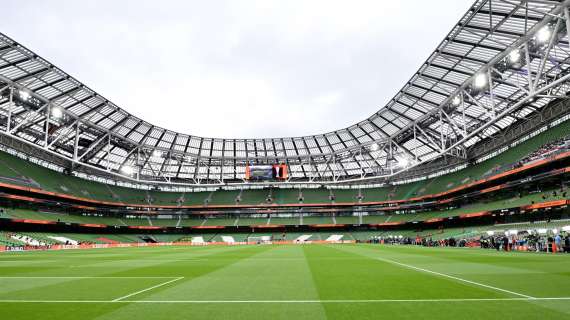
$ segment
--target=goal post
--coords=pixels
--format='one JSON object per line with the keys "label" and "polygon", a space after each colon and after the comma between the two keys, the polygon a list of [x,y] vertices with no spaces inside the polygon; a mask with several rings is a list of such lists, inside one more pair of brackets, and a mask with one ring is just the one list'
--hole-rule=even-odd
{"label": "goal post", "polygon": [[248,243],[263,244],[271,244],[273,239],[273,237],[268,235],[263,235],[265,236],[249,236],[247,237],[247,241]]}

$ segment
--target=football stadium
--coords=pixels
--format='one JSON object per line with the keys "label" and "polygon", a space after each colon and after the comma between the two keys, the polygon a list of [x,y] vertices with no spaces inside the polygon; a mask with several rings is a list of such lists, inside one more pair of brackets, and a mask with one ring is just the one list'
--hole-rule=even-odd
{"label": "football stadium", "polygon": [[[570,319],[570,67],[570,1],[536,0],[476,0],[463,11],[447,34],[440,34],[432,52],[386,101],[371,101],[379,104],[374,113],[365,119],[330,132],[288,137],[211,138],[164,128],[138,116],[136,106],[114,104],[113,97],[95,90],[100,84],[83,82],[58,66],[60,62],[35,52],[35,44],[0,32],[0,319],[512,319]],[[49,42],[65,41],[64,37],[53,37]]]}

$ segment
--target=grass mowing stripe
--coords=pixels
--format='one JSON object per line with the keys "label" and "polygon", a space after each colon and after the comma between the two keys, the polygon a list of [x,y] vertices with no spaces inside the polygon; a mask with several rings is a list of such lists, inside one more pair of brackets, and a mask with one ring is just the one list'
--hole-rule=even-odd
{"label": "grass mowing stripe", "polygon": [[272,247],[268,250],[261,248],[259,253],[199,277],[187,279],[184,283],[152,295],[152,297],[136,298],[143,300],[254,300],[312,300],[321,298],[317,295],[316,289],[311,286],[312,280],[305,260],[289,260],[285,261],[260,259],[266,257],[292,257],[303,256],[302,248],[290,246],[288,247]]}
{"label": "grass mowing stripe", "polygon": [[310,304],[327,303],[340,304],[345,303],[349,304],[368,303],[414,303],[437,302],[443,303],[450,302],[472,302],[501,301],[563,301],[570,300],[570,297],[542,297],[538,298],[460,298],[438,299],[369,299],[355,300],[347,299],[325,300],[119,300],[115,301],[97,300],[0,300],[0,303],[63,303],[61,304],[74,303],[102,304],[111,303],[129,303],[152,304],[303,304],[305,303]]}
{"label": "grass mowing stripe", "polygon": [[185,278],[183,277],[180,277],[173,279],[159,284],[130,294],[112,300],[112,302],[117,302],[125,299],[139,294],[145,292],[155,289],[174,282],[175,282]]}
{"label": "grass mowing stripe", "polygon": [[452,279],[463,282],[498,291],[514,295],[528,299],[536,299],[535,297],[516,292],[488,285],[473,281],[446,274],[414,266],[406,264],[396,261],[389,259],[384,258],[376,257],[376,259],[385,262],[390,263],[404,267],[414,270],[431,274]]}
{"label": "grass mowing stripe", "polygon": [[[209,255],[213,258],[207,261],[211,263],[211,268],[202,268],[195,273],[183,276],[177,278],[127,295],[111,300],[114,302],[118,302],[133,296],[138,295],[183,279],[187,279],[189,281],[195,281],[195,279],[202,277],[218,270],[226,268],[238,262],[270,249],[269,247],[265,248],[258,248],[254,247],[243,249],[236,247],[237,249],[226,250]],[[233,257],[230,259],[220,259],[218,258],[228,254],[228,258]],[[237,253],[237,256],[232,256]],[[244,256],[243,253],[247,253]],[[220,263],[222,261],[225,263]]]}

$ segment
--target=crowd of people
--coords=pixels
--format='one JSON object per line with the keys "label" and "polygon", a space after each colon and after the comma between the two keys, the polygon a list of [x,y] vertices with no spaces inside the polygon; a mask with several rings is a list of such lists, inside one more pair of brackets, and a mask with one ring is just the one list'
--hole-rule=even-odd
{"label": "crowd of people", "polygon": [[372,237],[367,243],[394,245],[414,245],[428,247],[478,247],[486,249],[491,249],[499,251],[531,251],[535,252],[570,253],[570,233],[566,232],[561,232],[554,234],[542,234],[525,232],[515,235],[489,235],[472,238],[456,238],[452,237],[434,240],[432,237],[417,237],[389,236],[385,237],[381,236]]}
{"label": "crowd of people", "polygon": [[481,248],[493,249],[499,251],[509,251],[516,250],[540,252],[565,253],[570,253],[570,234],[566,232],[547,235],[549,234],[525,233],[522,234],[506,236],[508,235],[491,236],[481,237],[480,242]]}
{"label": "crowd of people", "polygon": [[401,245],[413,245],[429,247],[465,247],[471,242],[467,239],[456,239],[452,237],[448,238],[435,240],[431,237],[405,237],[393,236],[383,237],[379,236],[377,237],[373,237],[367,242],[378,244]]}
{"label": "crowd of people", "polygon": [[556,153],[570,149],[570,136],[564,137],[543,145],[538,149],[530,153],[524,157],[514,164],[514,168],[520,167],[528,163],[544,159]]}

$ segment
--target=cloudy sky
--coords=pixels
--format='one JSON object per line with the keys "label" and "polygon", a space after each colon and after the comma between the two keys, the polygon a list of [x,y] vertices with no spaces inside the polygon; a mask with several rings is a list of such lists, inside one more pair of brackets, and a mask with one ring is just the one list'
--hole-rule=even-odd
{"label": "cloudy sky", "polygon": [[154,124],[181,132],[202,136],[237,138],[295,136],[320,133],[345,127],[366,118],[383,106],[407,81],[471,5],[474,0],[341,1],[249,0],[235,1],[188,1],[50,0],[3,0],[0,30],[37,53],[129,112]]}

